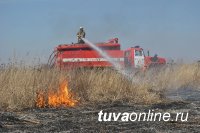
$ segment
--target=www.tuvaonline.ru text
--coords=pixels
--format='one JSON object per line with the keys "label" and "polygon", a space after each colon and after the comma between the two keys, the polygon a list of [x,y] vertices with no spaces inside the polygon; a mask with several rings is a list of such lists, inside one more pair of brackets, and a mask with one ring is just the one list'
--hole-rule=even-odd
{"label": "www.tuvaonline.ru text", "polygon": [[132,112],[130,113],[126,112],[120,113],[122,112],[117,113],[113,112],[103,112],[103,110],[101,110],[98,114],[98,121],[102,122],[113,121],[119,121],[126,122],[130,121],[134,122],[135,121],[166,121],[164,122],[171,121],[179,121],[184,122],[188,121],[188,112],[178,112],[174,114],[173,115],[167,112],[155,112],[154,110],[150,110],[147,112],[138,112],[140,113]]}

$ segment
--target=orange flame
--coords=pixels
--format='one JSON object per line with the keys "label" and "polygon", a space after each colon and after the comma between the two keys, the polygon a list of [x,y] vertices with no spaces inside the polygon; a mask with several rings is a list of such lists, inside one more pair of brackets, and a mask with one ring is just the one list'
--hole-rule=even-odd
{"label": "orange flame", "polygon": [[39,92],[37,93],[37,97],[36,106],[40,108],[46,107],[45,106],[45,101],[44,92]]}
{"label": "orange flame", "polygon": [[76,105],[78,101],[74,99],[73,98],[73,93],[69,91],[67,81],[63,81],[60,85],[58,90],[56,92],[52,90],[49,90],[47,94],[48,95],[46,99],[45,98],[44,92],[39,92],[37,95],[37,97],[36,106],[41,108],[44,107],[48,106],[49,107],[62,107],[60,106],[68,107],[66,106],[72,107]]}

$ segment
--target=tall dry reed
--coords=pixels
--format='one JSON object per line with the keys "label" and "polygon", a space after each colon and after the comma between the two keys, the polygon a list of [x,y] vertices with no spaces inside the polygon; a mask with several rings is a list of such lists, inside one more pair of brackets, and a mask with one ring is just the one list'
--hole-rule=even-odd
{"label": "tall dry reed", "polygon": [[51,88],[58,88],[60,79],[63,78],[68,81],[70,90],[73,91],[80,100],[80,104],[83,103],[88,103],[109,102],[118,101],[134,103],[139,103],[150,104],[162,101],[163,95],[166,90],[184,88],[188,87],[196,89],[200,89],[200,66],[197,64],[190,64],[165,66],[165,67],[157,69],[158,68],[151,69],[145,72],[139,72],[132,76],[132,80],[128,80],[124,77],[115,71],[110,69],[95,69],[89,70],[87,69],[69,70],[50,69],[46,67],[42,66],[32,67],[28,67],[24,65],[18,65],[10,64],[0,68],[0,107],[4,109],[9,108],[19,109],[24,108],[31,107],[35,107],[35,103],[37,92],[42,90],[45,91]]}

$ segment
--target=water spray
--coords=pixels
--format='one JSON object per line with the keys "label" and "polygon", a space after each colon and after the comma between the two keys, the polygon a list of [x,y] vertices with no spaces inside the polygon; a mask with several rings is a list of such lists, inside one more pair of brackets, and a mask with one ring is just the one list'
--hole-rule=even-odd
{"label": "water spray", "polygon": [[122,69],[122,65],[121,67],[120,63],[114,61],[110,56],[97,46],[86,39],[84,38],[82,38],[83,41],[90,46],[100,54],[103,58],[107,59],[107,61],[111,63],[113,66],[115,70],[116,70],[130,80],[130,77],[128,73],[123,70]]}

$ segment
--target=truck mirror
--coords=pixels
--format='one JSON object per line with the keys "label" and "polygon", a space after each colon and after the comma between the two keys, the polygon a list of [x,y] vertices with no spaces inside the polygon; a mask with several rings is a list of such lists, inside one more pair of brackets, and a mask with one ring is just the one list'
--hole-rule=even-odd
{"label": "truck mirror", "polygon": [[149,57],[150,55],[150,53],[148,49],[147,54]]}

